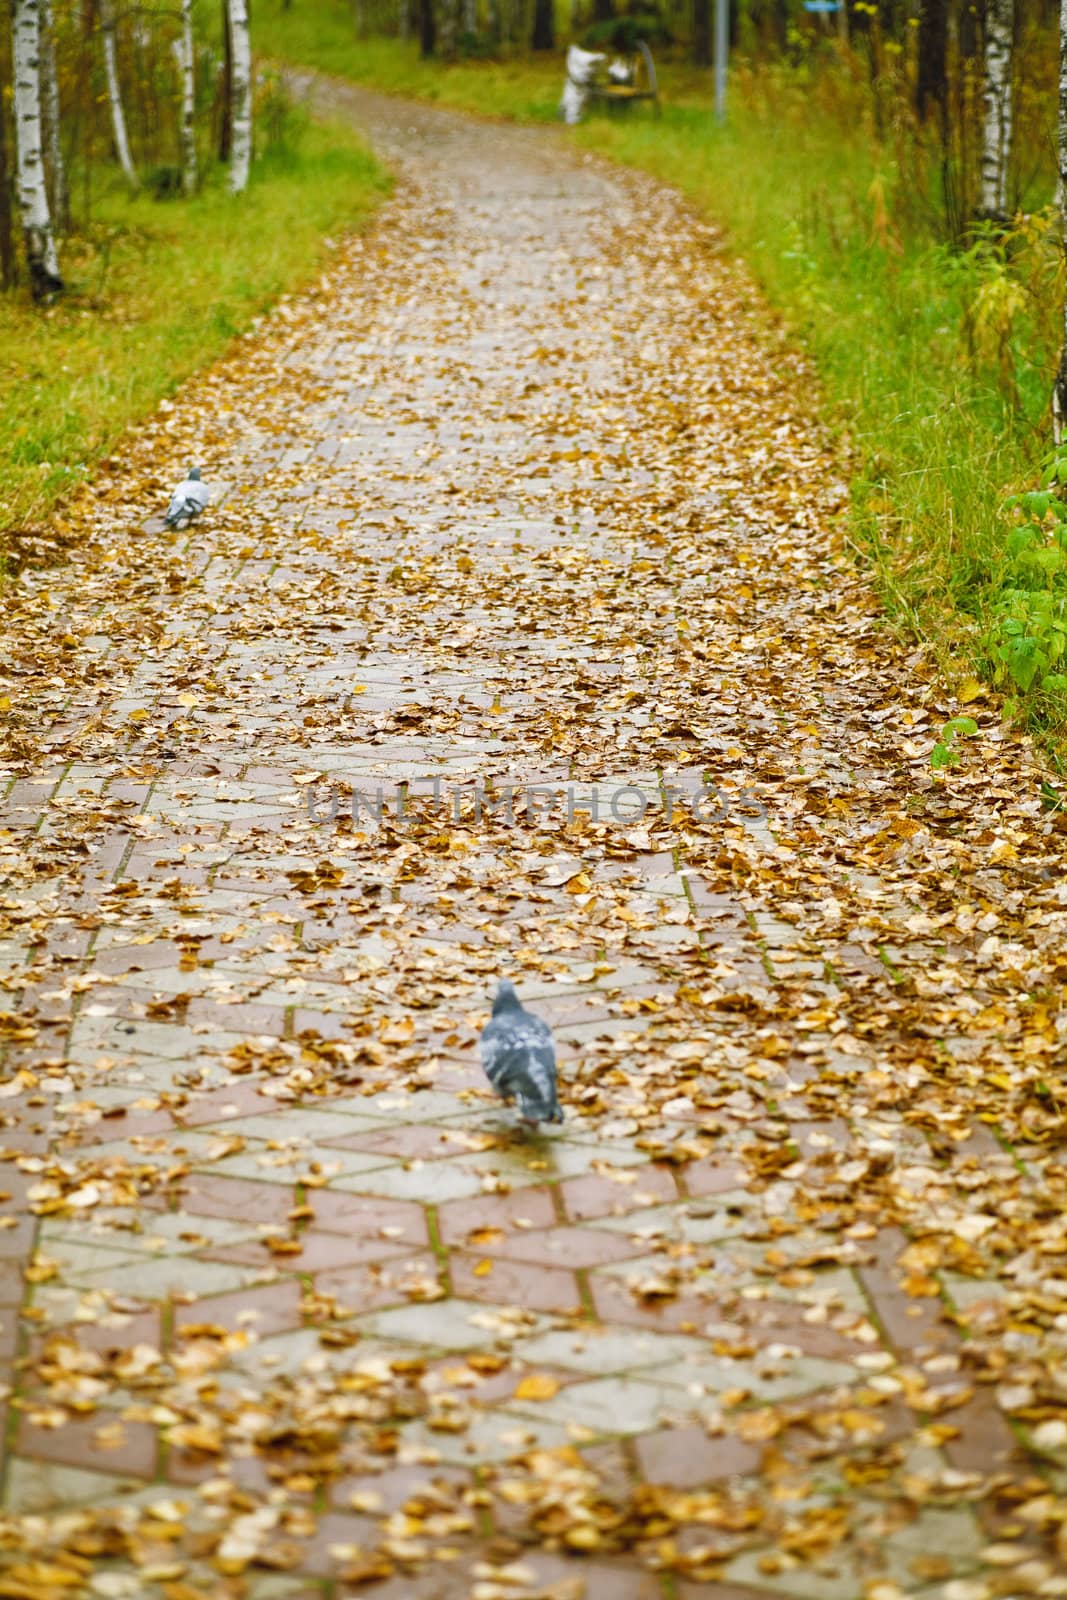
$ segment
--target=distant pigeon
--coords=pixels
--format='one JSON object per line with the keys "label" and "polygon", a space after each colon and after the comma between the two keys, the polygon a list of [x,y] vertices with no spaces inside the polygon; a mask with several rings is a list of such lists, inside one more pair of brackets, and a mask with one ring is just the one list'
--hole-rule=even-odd
{"label": "distant pigeon", "polygon": [[549,1025],[523,1008],[512,983],[502,979],[494,1001],[491,1018],[480,1036],[481,1063],[493,1088],[505,1100],[516,1102],[523,1122],[563,1121],[563,1113],[558,1103],[555,1052]]}
{"label": "distant pigeon", "polygon": [[178,485],[173,494],[164,520],[167,527],[179,528],[195,519],[206,507],[210,500],[210,491],[201,481],[200,469],[190,468],[187,479]]}

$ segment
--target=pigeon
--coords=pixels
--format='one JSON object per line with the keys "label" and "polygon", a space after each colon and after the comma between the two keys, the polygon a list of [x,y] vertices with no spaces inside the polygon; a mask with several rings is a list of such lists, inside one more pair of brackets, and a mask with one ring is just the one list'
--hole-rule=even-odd
{"label": "pigeon", "polygon": [[200,469],[194,467],[189,470],[187,479],[178,485],[173,494],[164,520],[167,527],[179,528],[195,519],[206,507],[210,499],[210,491],[201,481]]}
{"label": "pigeon", "polygon": [[480,1051],[483,1068],[493,1088],[505,1100],[517,1102],[522,1122],[532,1124],[542,1121],[563,1122],[563,1114],[557,1096],[555,1050],[549,1025],[523,1008],[512,983],[505,979],[500,982],[493,1005],[491,1018],[481,1034]]}

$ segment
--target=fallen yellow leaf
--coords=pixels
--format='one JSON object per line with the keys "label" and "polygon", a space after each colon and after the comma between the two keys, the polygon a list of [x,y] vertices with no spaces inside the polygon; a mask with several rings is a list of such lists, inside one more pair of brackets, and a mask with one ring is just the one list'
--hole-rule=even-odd
{"label": "fallen yellow leaf", "polygon": [[514,1393],[514,1398],[539,1401],[550,1399],[558,1393],[560,1386],[558,1379],[542,1374],[531,1374],[520,1380]]}

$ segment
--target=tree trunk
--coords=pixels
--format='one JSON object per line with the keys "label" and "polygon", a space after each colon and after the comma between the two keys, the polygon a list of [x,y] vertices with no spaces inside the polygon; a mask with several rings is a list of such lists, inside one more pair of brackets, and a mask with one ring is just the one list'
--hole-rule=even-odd
{"label": "tree trunk", "polygon": [[594,0],[594,9],[593,16],[594,22],[602,22],[612,20],[615,15],[613,0]]}
{"label": "tree trunk", "polygon": [[425,58],[431,57],[435,54],[436,44],[436,21],[434,11],[434,0],[418,0],[418,6],[420,49],[421,56]]}
{"label": "tree trunk", "polygon": [[447,62],[454,61],[457,53],[457,0],[439,0],[438,10],[439,20],[439,30],[438,37],[440,58]]}
{"label": "tree trunk", "polygon": [[965,62],[975,60],[980,53],[981,38],[984,31],[984,18],[985,4],[983,0],[976,4],[961,5],[957,21],[960,59]]}
{"label": "tree trunk", "polygon": [[232,147],[232,94],[233,66],[228,4],[226,0],[221,0],[222,14],[223,59],[220,89],[221,113],[219,124],[218,157],[221,162],[229,163]]}
{"label": "tree trunk", "polygon": [[130,152],[117,67],[116,30],[113,0],[101,0],[100,17],[109,101],[115,150],[124,174],[131,188],[136,190],[140,185]]}
{"label": "tree trunk", "polygon": [[114,0],[101,0],[101,33],[104,40],[104,69],[107,73],[107,101],[110,107],[110,124],[115,144],[115,154],[131,189],[139,189],[138,172],[130,154],[130,139],[126,138],[126,116],[122,108],[122,89],[118,83],[118,60],[115,48],[115,9]]}
{"label": "tree trunk", "polygon": [[198,179],[195,118],[195,55],[192,12],[194,0],[181,0],[181,12],[182,30],[179,50],[182,88],[180,143],[183,192],[189,197],[196,192]]}
{"label": "tree trunk", "polygon": [[12,207],[11,172],[8,154],[8,123],[6,107],[0,97],[0,287],[11,288],[16,281],[16,256]]}
{"label": "tree trunk", "polygon": [[462,31],[467,38],[476,38],[478,31],[478,11],[477,0],[463,0]]}
{"label": "tree trunk", "polygon": [[46,156],[46,169],[51,181],[50,195],[52,215],[56,229],[60,232],[68,232],[70,221],[68,186],[60,136],[61,123],[59,94],[54,45],[51,0],[40,0],[40,61],[43,131]]}
{"label": "tree trunk", "polygon": [[1007,183],[1012,141],[1012,77],[1014,21],[1014,0],[988,0],[986,18],[983,142],[981,176],[980,214],[994,220],[1005,220],[1007,213]]}
{"label": "tree trunk", "polygon": [[847,0],[841,0],[837,13],[837,35],[839,43],[846,48],[850,45],[850,32]]}
{"label": "tree trunk", "polygon": [[692,58],[695,65],[705,68],[711,66],[711,25],[710,0],[693,0],[692,27]]}
{"label": "tree trunk", "polygon": [[[1061,0],[1060,23],[1060,60],[1059,83],[1058,133],[1059,195],[1063,248],[1067,255],[1067,0]],[[1064,342],[1053,394],[1053,418],[1055,442],[1059,446],[1063,441],[1065,424],[1067,420],[1067,301],[1064,307]]]}
{"label": "tree trunk", "polygon": [[12,15],[14,98],[18,195],[31,288],[34,299],[42,300],[62,290],[63,284],[60,276],[47,193],[42,145],[41,90],[39,52],[39,0],[13,0]]}
{"label": "tree trunk", "polygon": [[252,73],[250,36],[247,0],[229,0],[228,9],[232,75],[230,116],[232,137],[229,189],[232,194],[242,193],[248,185],[252,151]]}
{"label": "tree trunk", "polygon": [[916,107],[920,120],[925,120],[932,110],[937,108],[944,132],[948,96],[947,59],[948,0],[923,0],[919,20]]}
{"label": "tree trunk", "polygon": [[534,51],[546,51],[555,49],[554,20],[554,0],[534,0],[531,44]]}

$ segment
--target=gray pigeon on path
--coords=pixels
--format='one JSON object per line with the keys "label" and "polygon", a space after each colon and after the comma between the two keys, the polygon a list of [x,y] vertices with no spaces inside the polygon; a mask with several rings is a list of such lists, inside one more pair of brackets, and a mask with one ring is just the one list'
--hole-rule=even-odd
{"label": "gray pigeon on path", "polygon": [[505,1100],[516,1102],[523,1122],[563,1121],[563,1113],[558,1101],[555,1050],[549,1025],[523,1008],[512,983],[505,979],[500,982],[493,1005],[491,1018],[481,1034],[480,1051],[483,1068],[493,1088]]}
{"label": "gray pigeon on path", "polygon": [[194,520],[206,507],[210,500],[210,491],[201,481],[200,469],[194,467],[189,470],[188,476],[174,491],[164,520],[167,527],[178,528]]}

